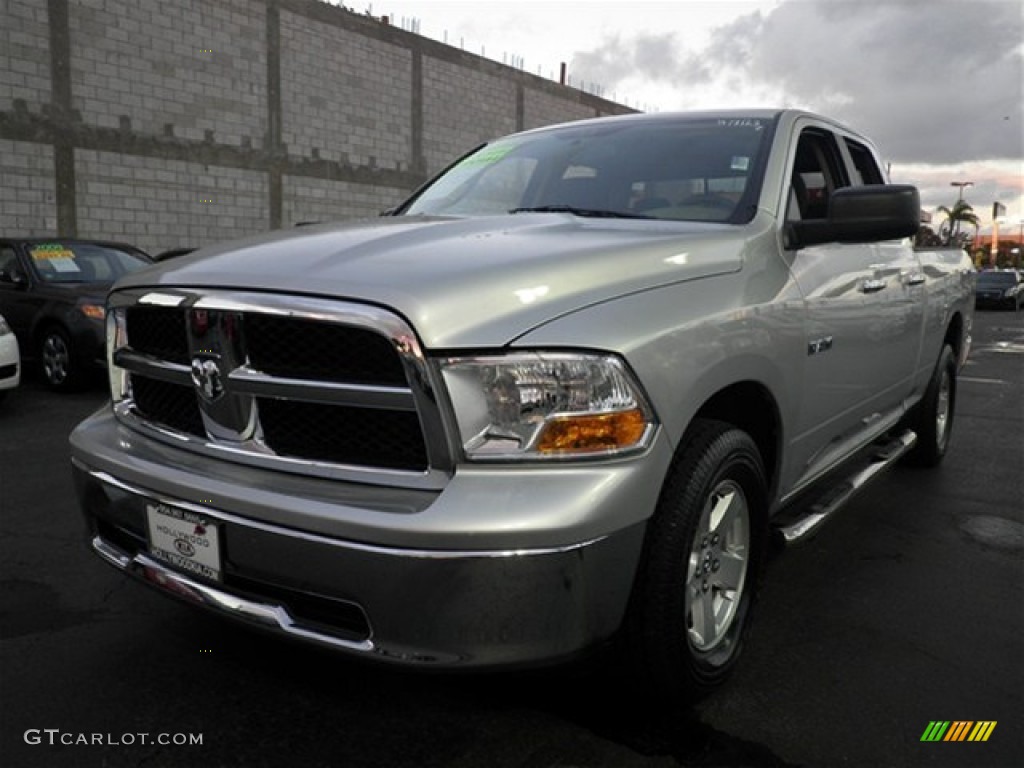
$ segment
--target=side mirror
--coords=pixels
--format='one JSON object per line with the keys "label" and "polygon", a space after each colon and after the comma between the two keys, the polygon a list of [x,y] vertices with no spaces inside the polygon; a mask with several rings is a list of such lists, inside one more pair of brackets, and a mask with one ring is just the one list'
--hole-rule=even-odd
{"label": "side mirror", "polygon": [[27,277],[16,267],[9,270],[0,270],[0,283],[6,283],[19,288],[25,287],[28,282]]}
{"label": "side mirror", "polygon": [[830,196],[827,220],[791,221],[786,227],[785,234],[786,248],[798,249],[812,245],[830,242],[850,243],[883,241],[913,236],[920,226],[920,199],[918,189],[909,185],[868,185],[838,189]]}

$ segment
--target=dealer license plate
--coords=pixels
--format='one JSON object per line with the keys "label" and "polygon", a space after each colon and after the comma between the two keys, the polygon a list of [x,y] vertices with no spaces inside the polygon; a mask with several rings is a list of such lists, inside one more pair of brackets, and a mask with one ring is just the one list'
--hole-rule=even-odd
{"label": "dealer license plate", "polygon": [[222,570],[218,525],[201,515],[163,504],[146,504],[150,554],[182,570],[211,580],[220,581]]}

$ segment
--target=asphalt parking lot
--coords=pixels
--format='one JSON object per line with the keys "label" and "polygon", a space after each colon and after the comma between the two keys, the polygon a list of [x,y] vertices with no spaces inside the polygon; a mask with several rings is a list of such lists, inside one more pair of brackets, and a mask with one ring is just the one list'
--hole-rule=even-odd
{"label": "asphalt parking lot", "polygon": [[[32,375],[0,407],[0,765],[11,766],[324,766],[403,768],[622,768],[668,766],[1024,766],[1024,358],[1024,313],[978,312],[971,363],[962,373],[953,447],[939,471],[900,469],[881,478],[814,539],[772,560],[744,663],[729,686],[691,711],[656,711],[622,695],[600,666],[480,676],[425,675],[378,668],[246,631],[174,603],[121,577],[87,551],[70,481],[66,436],[74,424],[106,399],[102,386],[66,397],[48,393]],[[996,721],[986,743],[921,742],[930,721]],[[143,744],[139,734],[168,734],[171,744]],[[203,744],[174,744],[199,734]]]}

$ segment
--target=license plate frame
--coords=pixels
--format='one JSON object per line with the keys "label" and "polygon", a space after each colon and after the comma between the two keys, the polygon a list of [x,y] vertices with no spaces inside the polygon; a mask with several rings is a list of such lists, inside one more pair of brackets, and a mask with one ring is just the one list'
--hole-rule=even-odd
{"label": "license plate frame", "polygon": [[153,557],[193,576],[199,576],[210,581],[219,582],[223,581],[223,562],[221,550],[221,533],[220,524],[201,514],[160,502],[146,503],[148,551]]}

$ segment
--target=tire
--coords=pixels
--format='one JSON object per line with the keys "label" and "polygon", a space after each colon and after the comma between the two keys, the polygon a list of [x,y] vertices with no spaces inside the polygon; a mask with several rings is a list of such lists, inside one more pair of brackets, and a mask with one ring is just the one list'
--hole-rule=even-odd
{"label": "tire", "polygon": [[954,353],[950,345],[944,344],[930,381],[921,402],[916,405],[909,427],[917,434],[917,443],[907,455],[906,462],[912,466],[933,467],[942,462],[949,445],[955,412],[957,367]]}
{"label": "tire", "polygon": [[692,703],[722,684],[731,674],[739,658],[764,558],[767,530],[765,473],[759,451],[749,435],[722,421],[699,420],[691,427],[666,479],[655,514],[649,524],[643,557],[634,587],[626,628],[629,658],[635,681],[660,700],[678,704]]}
{"label": "tire", "polygon": [[68,334],[60,326],[50,326],[42,333],[39,344],[39,356],[43,375],[48,387],[58,391],[73,391],[81,384],[82,372],[76,361]]}

